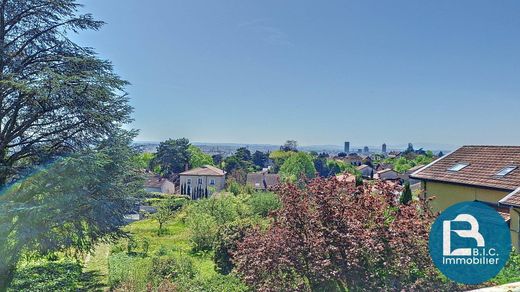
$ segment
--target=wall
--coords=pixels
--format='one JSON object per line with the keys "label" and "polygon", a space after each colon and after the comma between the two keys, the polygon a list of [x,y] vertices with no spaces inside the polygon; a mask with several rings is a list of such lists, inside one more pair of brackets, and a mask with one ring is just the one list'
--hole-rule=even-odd
{"label": "wall", "polygon": [[510,210],[510,223],[510,227],[512,239],[512,243],[513,247],[515,247],[516,251],[520,253],[520,208],[518,207],[512,207]]}
{"label": "wall", "polygon": [[435,182],[428,181],[423,183],[423,190],[425,190],[425,194],[429,197],[435,196],[435,199],[431,201],[431,207],[434,212],[442,211],[448,207],[457,203],[465,201],[475,201],[475,200],[493,203],[496,203],[511,192],[488,189],[468,186]]}
{"label": "wall", "polygon": [[[423,189],[428,197],[435,196],[435,199],[430,202],[433,212],[442,211],[448,207],[457,203],[465,201],[472,201],[476,200],[485,202],[496,203],[510,193],[510,191],[501,191],[489,189],[468,186],[427,181],[422,183]],[[520,252],[520,208],[510,208],[510,227],[513,247]]]}
{"label": "wall", "polygon": [[[180,178],[180,186],[187,185],[188,178],[189,179],[191,179],[191,188],[192,190],[194,187],[201,186],[204,190],[207,186],[209,192],[209,188],[213,187],[218,191],[222,190],[224,188],[225,184],[225,177],[223,176],[195,176],[181,175]],[[210,185],[210,182],[213,178],[215,181],[215,185]],[[202,184],[198,184],[198,178],[202,178]]]}
{"label": "wall", "polygon": [[161,188],[161,192],[165,194],[175,194],[176,192],[174,183],[168,180],[165,180],[162,185]]}

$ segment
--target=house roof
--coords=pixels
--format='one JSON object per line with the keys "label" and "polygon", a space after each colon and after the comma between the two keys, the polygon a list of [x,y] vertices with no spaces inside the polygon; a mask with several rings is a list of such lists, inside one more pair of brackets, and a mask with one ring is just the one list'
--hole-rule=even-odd
{"label": "house roof", "polygon": [[226,175],[224,171],[220,169],[210,165],[204,165],[204,166],[196,168],[180,173],[180,175],[205,176],[221,176]]}
{"label": "house roof", "polygon": [[[411,178],[469,185],[488,188],[512,191],[520,187],[520,146],[464,146],[440,158],[410,175]],[[497,175],[497,173],[507,167],[517,167],[504,176]],[[468,165],[457,171],[448,170],[457,164]]]}
{"label": "house roof", "polygon": [[366,168],[370,168],[370,166],[365,164],[361,165],[357,167],[358,170],[362,170]]}
{"label": "house roof", "polygon": [[161,187],[164,183],[169,181],[168,179],[164,178],[163,179],[160,175],[148,174],[146,176],[145,187],[150,188],[161,188]]}
{"label": "house roof", "polygon": [[279,184],[279,175],[277,174],[271,174],[263,172],[259,172],[261,173],[248,173],[247,176],[247,184],[251,185],[256,188],[259,188],[264,189],[264,185],[263,181],[265,180],[267,187],[271,187],[276,185]]}
{"label": "house roof", "polygon": [[493,205],[492,204],[492,208],[496,210],[499,214],[506,222],[510,220],[510,212],[508,207]]}
{"label": "house roof", "polygon": [[415,166],[411,168],[407,171],[405,172],[409,173],[413,173],[426,166],[424,165],[419,165]]}
{"label": "house roof", "polygon": [[396,172],[392,169],[388,168],[387,169],[383,169],[376,172],[377,173],[379,174],[389,172],[389,171]]}
{"label": "house roof", "polygon": [[398,173],[392,169],[382,169],[384,170],[377,171],[376,174],[376,178],[383,180],[396,180],[400,179],[400,177]]}
{"label": "house roof", "polygon": [[382,170],[387,169],[393,169],[393,165],[388,163],[379,163],[376,165],[376,169]]}
{"label": "house roof", "polygon": [[500,204],[512,206],[520,207],[520,187],[499,201]]}

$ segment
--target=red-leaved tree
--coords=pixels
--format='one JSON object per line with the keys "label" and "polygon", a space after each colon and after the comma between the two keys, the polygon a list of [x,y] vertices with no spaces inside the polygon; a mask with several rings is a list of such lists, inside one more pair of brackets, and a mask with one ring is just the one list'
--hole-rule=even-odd
{"label": "red-leaved tree", "polygon": [[422,290],[457,289],[453,284],[439,280],[439,275],[428,254],[428,236],[433,217],[427,210],[425,201],[415,201],[405,205],[399,204],[400,186],[379,182],[355,187],[335,179],[324,179],[318,178],[311,181],[302,188],[292,184],[281,185],[276,191],[284,204],[274,215],[274,222],[267,231],[253,230],[239,243],[234,258],[238,274],[254,289],[260,291],[295,291],[388,290]]}

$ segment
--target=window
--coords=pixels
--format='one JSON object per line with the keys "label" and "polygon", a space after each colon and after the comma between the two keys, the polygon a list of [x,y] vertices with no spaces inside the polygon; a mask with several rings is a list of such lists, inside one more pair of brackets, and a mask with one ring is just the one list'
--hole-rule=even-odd
{"label": "window", "polygon": [[215,185],[215,180],[213,179],[210,180],[210,185]]}
{"label": "window", "polygon": [[198,183],[200,186],[203,182],[203,179],[202,178],[198,178]]}
{"label": "window", "polygon": [[502,169],[498,172],[497,171],[496,176],[505,176],[517,168],[516,166],[509,166],[507,167],[506,167]]}
{"label": "window", "polygon": [[187,180],[187,184],[190,185],[191,184],[191,180],[189,177]]}
{"label": "window", "polygon": [[464,163],[456,163],[456,164],[452,166],[452,167],[448,169],[448,171],[457,172],[468,166],[470,164]]}

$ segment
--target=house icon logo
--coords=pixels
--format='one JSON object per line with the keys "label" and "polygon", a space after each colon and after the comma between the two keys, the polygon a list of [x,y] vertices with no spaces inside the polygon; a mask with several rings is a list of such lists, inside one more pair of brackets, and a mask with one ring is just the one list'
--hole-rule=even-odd
{"label": "house icon logo", "polygon": [[[459,237],[469,238],[473,238],[476,242],[478,247],[485,247],[485,241],[481,233],[479,233],[479,224],[476,218],[469,214],[460,214],[453,220],[443,220],[443,256],[471,256],[471,248],[458,248],[454,250],[451,249],[451,234],[452,232],[456,233]],[[451,225],[452,222],[467,222],[470,226],[470,230],[452,230]]]}
{"label": "house icon logo", "polygon": [[432,226],[430,233],[429,246],[430,254],[434,263],[441,272],[453,281],[466,284],[478,284],[489,280],[498,274],[509,258],[511,250],[511,240],[508,226],[502,217],[491,207],[485,204],[477,202],[462,202],[448,208],[441,213]]}

